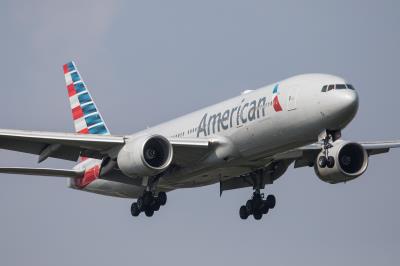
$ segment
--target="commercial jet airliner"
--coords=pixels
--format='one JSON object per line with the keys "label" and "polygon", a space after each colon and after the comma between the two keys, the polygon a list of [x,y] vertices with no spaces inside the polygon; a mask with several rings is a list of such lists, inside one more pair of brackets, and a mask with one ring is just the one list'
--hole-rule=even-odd
{"label": "commercial jet airliner", "polygon": [[366,171],[370,156],[386,152],[400,146],[400,141],[357,142],[342,140],[340,131],[351,122],[358,110],[358,96],[354,87],[343,78],[325,74],[308,74],[295,76],[255,90],[246,90],[238,96],[161,124],[130,135],[111,135],[74,62],[68,62],[63,68],[76,133],[44,132],[0,129],[0,148],[38,155],[39,163],[50,157],[79,162],[73,169],[64,169],[9,167],[0,168],[1,173],[67,177],[70,181],[70,188],[111,196],[137,199],[131,206],[132,217],[144,212],[149,218],[167,202],[167,192],[177,189],[198,187],[219,183],[221,192],[250,186],[254,191],[251,197],[239,210],[240,218],[245,219],[252,215],[257,221],[274,208],[276,201],[274,195],[265,195],[260,191],[284,174],[291,164],[294,168],[313,167],[317,176],[323,181],[333,184],[349,181],[358,177]]}

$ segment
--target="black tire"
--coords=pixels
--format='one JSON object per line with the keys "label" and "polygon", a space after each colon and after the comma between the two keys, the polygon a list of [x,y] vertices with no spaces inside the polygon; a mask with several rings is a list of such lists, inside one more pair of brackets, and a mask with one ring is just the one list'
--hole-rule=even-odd
{"label": "black tire", "polygon": [[157,200],[152,207],[154,211],[158,211],[160,208],[160,204]]}
{"label": "black tire", "polygon": [[266,201],[264,201],[262,206],[262,210],[261,208],[263,214],[267,214],[269,210],[268,202]]}
{"label": "black tire", "polygon": [[276,199],[274,195],[268,195],[266,199],[266,202],[269,209],[273,209],[275,207],[276,203]]}
{"label": "black tire", "polygon": [[154,213],[154,210],[150,208],[149,208],[145,210],[145,215],[148,217],[152,217]]}
{"label": "black tire", "polygon": [[166,192],[159,192],[158,195],[157,200],[161,206],[164,206],[166,204],[167,200],[167,196]]}
{"label": "black tire", "polygon": [[246,206],[245,204],[248,214],[252,214],[253,212],[254,205],[252,200],[248,200],[246,203]]}
{"label": "black tire", "polygon": [[239,212],[240,218],[244,220],[248,218],[249,215],[247,210],[246,206],[242,205],[244,206],[241,206]]}
{"label": "black tire", "polygon": [[320,156],[318,159],[318,165],[320,168],[324,168],[326,167],[328,162],[325,156]]}
{"label": "black tire", "polygon": [[333,156],[329,156],[327,160],[327,167],[329,168],[333,168],[335,164],[335,160]]}
{"label": "black tire", "polygon": [[255,220],[260,220],[262,218],[263,214],[260,210],[254,210],[253,216]]}
{"label": "black tire", "polygon": [[143,202],[145,206],[150,206],[152,203],[154,199],[154,198],[151,192],[145,192],[145,194],[143,196]]}
{"label": "black tire", "polygon": [[135,201],[133,204],[132,202],[131,209],[131,214],[133,217],[137,217],[140,213],[140,210],[137,203]]}
{"label": "black tire", "polygon": [[139,197],[137,200],[137,205],[140,211],[143,211],[144,209],[144,202],[142,197]]}

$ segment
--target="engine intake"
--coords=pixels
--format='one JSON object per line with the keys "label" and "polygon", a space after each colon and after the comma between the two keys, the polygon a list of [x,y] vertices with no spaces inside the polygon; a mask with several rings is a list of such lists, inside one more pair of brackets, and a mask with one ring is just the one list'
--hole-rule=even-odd
{"label": "engine intake", "polygon": [[128,142],[120,151],[118,154],[117,159],[118,166],[124,174],[131,177],[148,176],[155,175],[165,170],[170,164],[172,160],[173,151],[171,143],[164,137],[160,135],[153,135],[149,136],[143,136]]}
{"label": "engine intake", "polygon": [[353,142],[349,142],[341,140],[337,140],[337,141],[333,143],[333,147],[329,149],[329,156],[333,156],[335,163],[332,168],[326,167],[323,168],[318,165],[318,158],[325,155],[323,151],[319,154],[317,158],[317,162],[314,164],[314,168],[317,175],[321,180],[332,184],[349,181],[358,177],[363,174],[366,170],[368,165],[368,155],[366,151],[360,144]]}

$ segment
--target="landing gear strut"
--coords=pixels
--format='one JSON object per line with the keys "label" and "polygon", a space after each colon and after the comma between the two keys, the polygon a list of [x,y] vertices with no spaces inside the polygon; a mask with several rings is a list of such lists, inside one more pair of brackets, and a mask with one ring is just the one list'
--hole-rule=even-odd
{"label": "landing gear strut", "polygon": [[322,147],[324,154],[324,155],[319,157],[318,159],[318,163],[319,167],[323,168],[327,167],[329,168],[333,168],[335,164],[335,160],[333,156],[329,156],[329,149],[333,147],[334,146],[330,143],[335,141],[342,136],[340,131],[334,131],[326,130],[326,135],[323,139],[323,143]]}
{"label": "landing gear strut", "polygon": [[261,219],[263,215],[268,213],[269,210],[274,208],[276,203],[276,200],[274,195],[268,195],[264,200],[264,194],[260,193],[259,189],[257,189],[253,194],[252,198],[247,201],[246,203],[247,204],[240,207],[239,214],[241,219],[247,219],[249,215],[253,215],[254,219],[259,220]]}
{"label": "landing gear strut", "polygon": [[153,216],[154,212],[159,210],[160,206],[164,206],[166,204],[167,200],[167,196],[165,192],[159,192],[157,196],[155,196],[153,192],[149,191],[145,191],[143,195],[137,199],[137,202],[132,203],[131,208],[131,212],[132,216],[136,217],[137,216],[142,212],[144,212],[147,217],[149,217]]}
{"label": "landing gear strut", "polygon": [[274,208],[276,203],[275,195],[269,195],[265,197],[263,193],[260,192],[260,190],[265,188],[265,183],[272,184],[273,180],[268,178],[271,178],[271,173],[269,173],[264,169],[260,169],[255,171],[250,175],[253,185],[254,192],[253,193],[252,198],[247,201],[246,204],[240,207],[239,214],[241,219],[247,219],[252,214],[255,220],[260,220],[264,214],[267,214],[269,210]]}

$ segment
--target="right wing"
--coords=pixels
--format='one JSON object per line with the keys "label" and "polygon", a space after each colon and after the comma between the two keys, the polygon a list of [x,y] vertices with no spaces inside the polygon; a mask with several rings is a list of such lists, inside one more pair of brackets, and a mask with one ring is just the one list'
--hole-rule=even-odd
{"label": "right wing", "polygon": [[178,165],[182,166],[186,166],[202,160],[208,155],[212,147],[219,143],[217,139],[190,138],[171,138],[169,140],[173,147],[173,162]]}
{"label": "right wing", "polygon": [[[51,157],[65,160],[76,161],[81,156],[100,159],[108,155],[115,158],[118,151],[125,144],[126,138],[122,136],[66,133],[16,130],[0,129],[0,149],[4,149],[21,152],[39,155],[39,162]],[[211,146],[219,142],[213,139],[202,139],[194,138],[192,139],[169,139],[174,149],[174,162],[183,165],[195,162],[207,155],[210,150]]]}
{"label": "right wing", "polygon": [[83,156],[100,159],[110,152],[114,149],[118,149],[125,144],[125,138],[121,136],[104,135],[82,134],[65,133],[32,131],[16,130],[0,129],[0,149],[4,149],[21,152],[39,155],[39,163],[49,157],[73,161],[77,160],[79,156]]}

